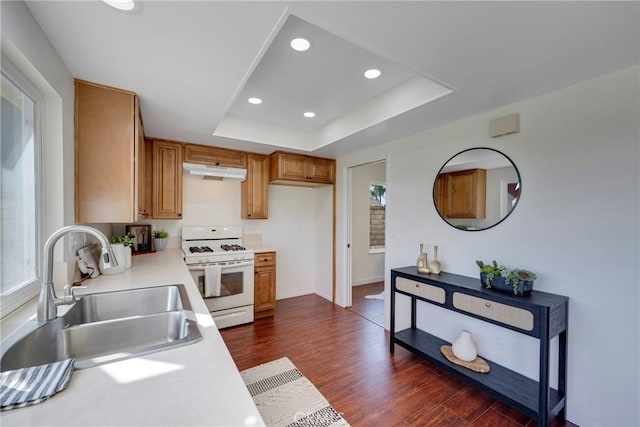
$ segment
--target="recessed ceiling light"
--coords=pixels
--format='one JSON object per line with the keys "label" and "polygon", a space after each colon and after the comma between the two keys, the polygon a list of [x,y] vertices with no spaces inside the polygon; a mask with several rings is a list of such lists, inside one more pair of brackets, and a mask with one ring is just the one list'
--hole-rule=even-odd
{"label": "recessed ceiling light", "polygon": [[300,38],[295,38],[291,40],[290,44],[291,48],[297,51],[304,51],[308,50],[311,46],[311,44],[310,40],[305,38],[299,37]]}
{"label": "recessed ceiling light", "polygon": [[313,112],[309,111],[307,112],[303,113],[304,117],[309,118],[313,118],[317,115]]}
{"label": "recessed ceiling light", "polygon": [[378,69],[369,69],[364,72],[364,77],[368,79],[375,79],[377,78],[381,75],[381,71]]}
{"label": "recessed ceiling light", "polygon": [[248,99],[248,102],[255,105],[258,105],[262,103],[262,100],[260,98],[254,97],[252,97]]}
{"label": "recessed ceiling light", "polygon": [[127,11],[131,10],[135,7],[134,0],[102,0],[108,5],[117,9]]}

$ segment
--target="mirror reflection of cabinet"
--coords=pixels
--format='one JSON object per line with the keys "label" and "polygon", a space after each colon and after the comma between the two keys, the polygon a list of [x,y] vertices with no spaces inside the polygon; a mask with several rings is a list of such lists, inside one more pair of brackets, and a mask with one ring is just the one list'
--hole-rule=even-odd
{"label": "mirror reflection of cabinet", "polygon": [[433,188],[433,196],[435,206],[442,219],[452,226],[462,230],[475,231],[482,230],[495,226],[506,218],[515,207],[519,199],[521,185],[519,172],[511,160],[505,155],[497,150],[486,148],[473,148],[458,153],[446,162],[439,172],[435,180]]}
{"label": "mirror reflection of cabinet", "polygon": [[434,198],[439,210],[444,218],[485,218],[486,214],[486,169],[470,169],[456,172],[447,173],[443,173],[438,176],[434,190]]}

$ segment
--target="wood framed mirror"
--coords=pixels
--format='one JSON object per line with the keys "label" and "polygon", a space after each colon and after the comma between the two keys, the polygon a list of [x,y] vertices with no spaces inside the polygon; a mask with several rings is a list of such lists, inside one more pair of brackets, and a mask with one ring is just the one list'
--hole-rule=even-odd
{"label": "wood framed mirror", "polygon": [[521,196],[521,180],[519,172],[512,160],[500,151],[491,148],[479,147],[465,150],[456,154],[447,161],[440,170],[435,180],[433,188],[433,198],[436,209],[444,221],[455,228],[466,231],[481,231],[495,226],[505,220],[517,206]]}

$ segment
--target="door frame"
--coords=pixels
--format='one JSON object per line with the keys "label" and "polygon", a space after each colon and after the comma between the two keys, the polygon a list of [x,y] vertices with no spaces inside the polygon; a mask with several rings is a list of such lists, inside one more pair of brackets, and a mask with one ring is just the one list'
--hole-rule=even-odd
{"label": "door frame", "polygon": [[[352,307],[352,244],[353,216],[352,197],[353,191],[352,184],[354,168],[380,162],[384,162],[385,166],[385,186],[388,190],[387,177],[387,168],[388,160],[384,158],[373,160],[346,166],[346,186],[345,190],[346,196],[346,229],[347,247],[344,261],[346,282],[344,299],[345,303],[345,307]],[[384,262],[385,290],[385,312],[387,311],[386,304],[386,290],[387,286],[386,279],[387,252],[385,243]],[[387,229],[385,223],[385,235]]]}

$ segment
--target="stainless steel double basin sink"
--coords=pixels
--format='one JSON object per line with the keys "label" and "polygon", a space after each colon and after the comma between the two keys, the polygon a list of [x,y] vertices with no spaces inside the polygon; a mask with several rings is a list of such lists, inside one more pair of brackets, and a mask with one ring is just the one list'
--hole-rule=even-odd
{"label": "stainless steel double basin sink", "polygon": [[0,372],[31,366],[46,364],[70,358],[76,358],[75,368],[81,369],[138,356],[196,342],[201,336],[183,284],[91,294],[78,297],[77,301],[65,314],[45,323],[30,322],[2,344],[2,353],[0,357]]}

